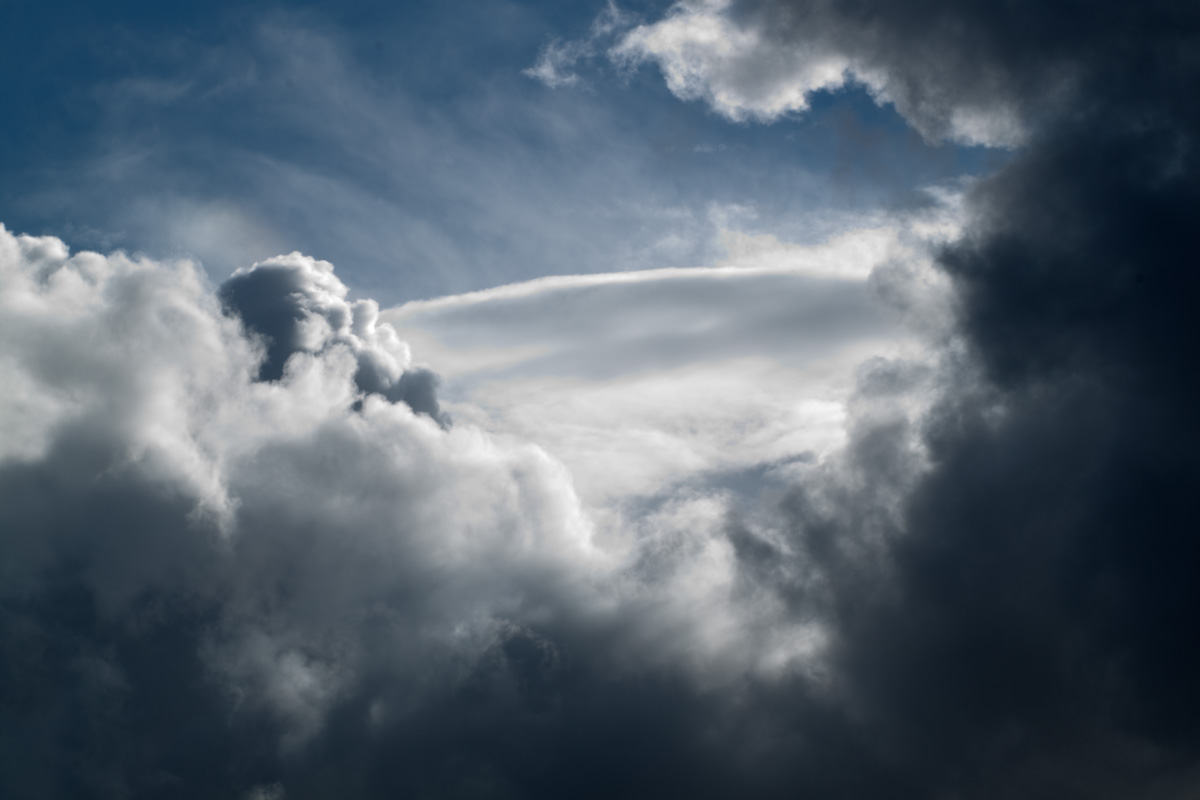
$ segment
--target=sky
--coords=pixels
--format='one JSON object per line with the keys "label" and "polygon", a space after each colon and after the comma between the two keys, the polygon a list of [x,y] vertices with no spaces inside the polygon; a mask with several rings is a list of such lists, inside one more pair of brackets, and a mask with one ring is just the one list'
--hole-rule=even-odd
{"label": "sky", "polygon": [[1200,11],[1194,3],[703,0],[670,2],[182,3],[9,1],[0,8],[0,611],[0,796],[78,798],[914,798],[1193,798],[1200,792],[1200,553],[1193,498],[1200,496],[1194,219],[1200,204]]}

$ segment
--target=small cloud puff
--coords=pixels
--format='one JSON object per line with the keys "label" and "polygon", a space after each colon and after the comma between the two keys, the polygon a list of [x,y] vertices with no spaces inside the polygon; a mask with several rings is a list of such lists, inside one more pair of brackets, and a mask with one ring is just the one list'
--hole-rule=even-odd
{"label": "small cloud puff", "polygon": [[337,347],[349,349],[358,361],[354,382],[363,393],[382,395],[392,402],[405,402],[415,411],[426,414],[446,427],[450,418],[441,411],[436,395],[438,377],[428,369],[413,367],[409,347],[399,339],[391,325],[380,323],[378,303],[369,299],[347,302],[348,289],[333,273],[332,264],[297,253],[276,257],[236,271],[220,288],[218,294],[226,311],[240,318],[245,326],[261,339],[265,353],[257,378],[266,381],[280,380],[291,357],[299,353],[318,353]]}

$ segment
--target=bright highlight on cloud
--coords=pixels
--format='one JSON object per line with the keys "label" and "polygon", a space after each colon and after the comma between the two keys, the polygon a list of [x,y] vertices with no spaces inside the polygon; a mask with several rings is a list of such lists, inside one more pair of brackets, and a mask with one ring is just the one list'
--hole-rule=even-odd
{"label": "bright highlight on cloud", "polygon": [[625,34],[609,53],[617,62],[633,66],[646,60],[659,64],[670,90],[682,99],[708,101],[717,112],[734,120],[774,120],[786,113],[807,110],[809,96],[816,91],[838,89],[857,77],[848,58],[817,41],[796,46],[790,42],[773,45],[765,31],[739,24],[729,16],[731,3],[727,0],[702,0],[675,5],[662,21],[633,28]]}
{"label": "bright highlight on cloud", "polygon": [[929,260],[934,248],[956,232],[953,205],[947,201],[920,212],[873,220],[873,226],[848,230],[819,245],[791,245],[769,235],[724,231],[727,256],[718,266],[546,278],[475,293],[413,302],[381,314],[440,367],[453,416],[541,445],[567,465],[578,490],[595,511],[633,499],[657,497],[685,485],[718,486],[736,473],[769,465],[781,475],[834,453],[845,442],[846,409],[860,365],[874,358],[928,356],[921,332],[932,337],[939,313],[946,329],[950,297]]}

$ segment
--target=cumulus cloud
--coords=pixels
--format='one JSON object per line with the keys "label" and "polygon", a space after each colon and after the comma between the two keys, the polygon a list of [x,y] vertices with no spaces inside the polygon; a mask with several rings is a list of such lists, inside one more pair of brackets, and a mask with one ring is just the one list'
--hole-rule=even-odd
{"label": "cumulus cloud", "polygon": [[[490,437],[470,424],[446,428],[388,395],[412,366],[407,348],[367,301],[350,303],[328,264],[294,254],[254,265],[214,291],[192,265],[67,251],[61,241],[0,232],[0,300],[5,426],[21,435],[5,439],[0,482],[4,711],[5,793],[108,796],[371,795],[387,791],[527,793],[539,778],[557,780],[607,735],[588,731],[607,717],[602,697],[631,704],[652,684],[675,685],[672,703],[749,675],[786,674],[817,658],[822,637],[812,623],[790,621],[766,596],[734,591],[737,571],[722,523],[722,497],[703,493],[643,518],[632,548],[601,550],[565,469],[536,445]],[[514,735],[512,759],[471,744],[499,729]],[[576,731],[557,754],[543,752],[549,730]],[[669,719],[660,735],[677,736],[683,719]],[[402,767],[385,767],[401,750],[409,753]]]}
{"label": "cumulus cloud", "polygon": [[[896,105],[919,128],[972,92],[1027,108],[1037,126],[1020,155],[967,193],[965,233],[942,247],[938,261],[958,296],[955,337],[943,348],[943,380],[932,408],[914,432],[911,418],[882,416],[852,437],[834,479],[799,482],[782,510],[794,543],[803,543],[831,604],[831,676],[853,691],[851,708],[867,739],[899,768],[891,795],[1013,797],[1048,791],[1066,797],[1186,797],[1196,791],[1198,650],[1187,631],[1200,603],[1192,576],[1200,561],[1190,522],[1200,477],[1195,464],[1197,383],[1189,364],[1197,277],[1186,265],[1187,213],[1200,195],[1200,170],[1192,155],[1200,126],[1191,97],[1200,81],[1194,57],[1200,19],[1191,4],[1093,5],[1084,10],[1038,5],[751,2],[732,6],[744,20],[770,20],[777,40],[857,42],[912,93]],[[860,384],[860,398],[882,397],[913,378],[886,364]],[[748,568],[780,570],[788,551],[752,550]],[[854,558],[868,542],[882,542],[879,559]],[[880,412],[871,402],[851,418],[863,423]]]}
{"label": "cumulus cloud", "polygon": [[237,270],[221,287],[219,295],[226,310],[237,316],[250,331],[262,338],[266,353],[258,373],[259,380],[280,380],[290,358],[297,353],[319,353],[338,346],[352,351],[358,363],[354,381],[362,392],[380,394],[393,402],[405,401],[414,411],[423,412],[444,425],[450,420],[440,411],[436,395],[437,377],[431,370],[412,366],[410,350],[389,325],[378,325],[379,305],[370,299],[346,302],[347,288],[334,276],[332,264],[293,253]]}
{"label": "cumulus cloud", "polygon": [[[185,779],[172,770],[206,762],[216,751],[183,752],[193,734],[168,720],[186,708],[196,725],[219,725],[227,713],[261,719],[283,752],[300,746],[324,729],[330,709],[371,670],[371,648],[402,647],[419,672],[433,667],[415,654],[430,648],[452,654],[482,649],[497,636],[499,618],[517,619],[590,571],[588,533],[563,470],[534,447],[500,448],[476,431],[449,431],[363,387],[363,362],[376,368],[386,389],[399,383],[408,353],[365,301],[350,306],[327,265],[292,255],[235,276],[220,295],[245,315],[246,325],[227,315],[193,266],[67,252],[60,241],[0,234],[5,373],[5,424],[26,432],[7,447],[1,473],[6,664],[14,671],[5,715],[44,732],[30,743],[41,760],[94,759],[97,775],[40,773],[42,761],[4,770],[9,791],[70,792],[63,780],[102,795],[150,791],[143,781]],[[82,736],[95,748],[110,724],[141,725],[139,736],[163,735],[159,754],[180,764],[139,765],[132,754],[75,751],[71,729],[94,726]],[[72,686],[79,711],[65,716],[45,694]],[[144,669],[165,669],[163,695],[149,698]],[[156,666],[140,661],[141,647],[166,659]],[[285,354],[246,328],[295,348]],[[163,720],[138,718],[160,702]],[[221,713],[189,706],[216,701]]]}
{"label": "cumulus cloud", "polygon": [[1022,64],[1002,50],[1013,45],[1006,29],[997,37],[981,32],[983,23],[1020,26],[1021,20],[984,19],[986,15],[935,1],[905,12],[881,3],[852,8],[833,2],[784,2],[749,0],[682,0],[671,5],[659,20],[643,22],[609,4],[583,39],[549,42],[525,74],[557,89],[579,83],[576,66],[602,53],[621,70],[630,71],[648,63],[658,66],[671,92],[683,100],[702,101],[730,120],[768,122],[808,110],[814,93],[857,87],[867,90],[879,104],[890,104],[930,141],[950,140],[971,145],[1013,147],[1025,142],[1032,120],[1049,103],[1060,102],[1092,54],[1061,46],[1056,50],[1030,47]]}

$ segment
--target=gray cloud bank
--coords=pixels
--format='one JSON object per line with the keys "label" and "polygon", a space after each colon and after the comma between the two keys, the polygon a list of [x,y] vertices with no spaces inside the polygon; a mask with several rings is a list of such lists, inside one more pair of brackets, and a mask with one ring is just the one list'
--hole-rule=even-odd
{"label": "gray cloud bank", "polygon": [[[328,311],[315,287],[283,305],[293,352],[275,376],[270,315],[234,319],[188,267],[64,252],[57,240],[0,236],[0,448],[1,793],[7,796],[112,797],[577,797],[1182,798],[1196,796],[1200,739],[1200,587],[1194,504],[1199,493],[1193,224],[1200,202],[1197,9],[1193,3],[930,3],[750,3],[730,6],[731,20],[771,19],[772,47],[805,46],[815,30],[872,55],[892,86],[912,86],[914,104],[998,101],[1032,109],[1027,143],[1008,166],[972,189],[966,233],[939,254],[961,301],[956,333],[945,345],[933,409],[913,418],[892,401],[924,377],[901,362],[876,362],[862,372],[845,452],[814,468],[783,502],[728,519],[664,510],[644,524],[644,545],[618,560],[595,548],[564,471],[534,447],[501,447],[465,425],[445,429],[356,379],[368,357],[392,387],[406,364],[364,310]],[[1043,90],[1065,74],[1069,87],[1049,101]]]}

